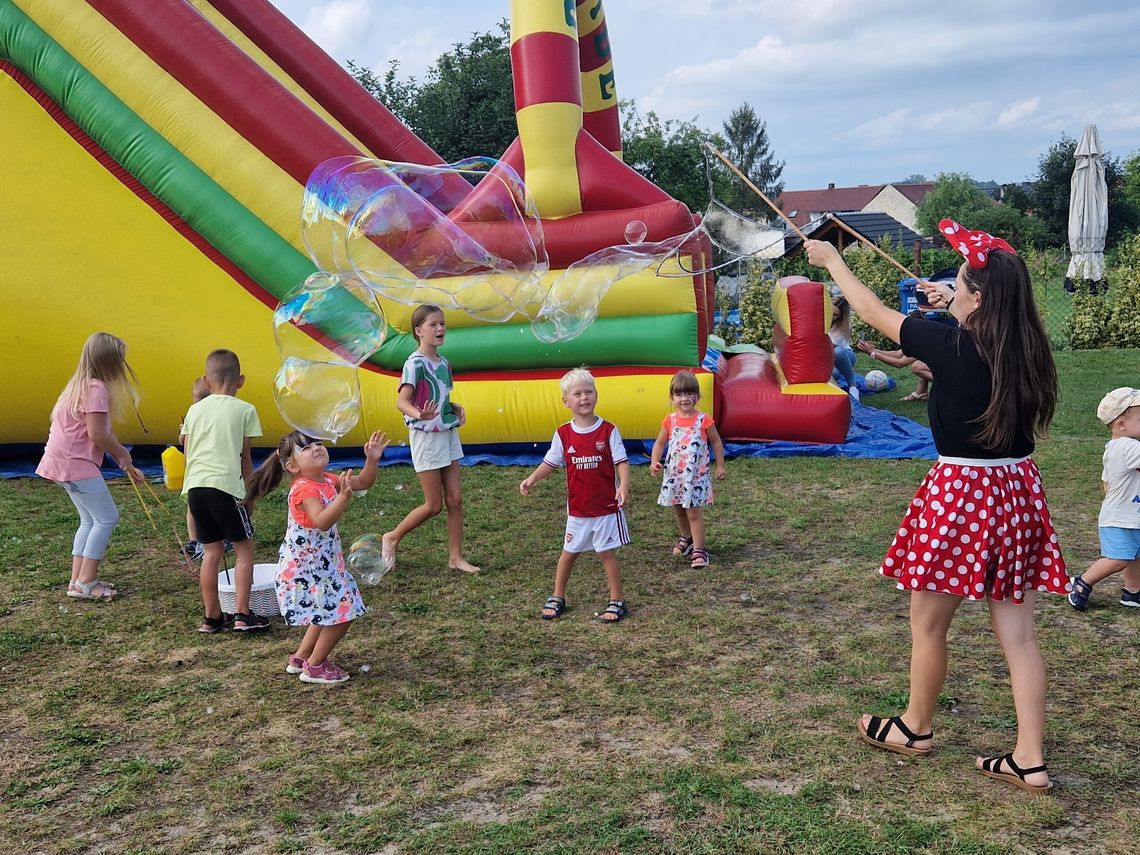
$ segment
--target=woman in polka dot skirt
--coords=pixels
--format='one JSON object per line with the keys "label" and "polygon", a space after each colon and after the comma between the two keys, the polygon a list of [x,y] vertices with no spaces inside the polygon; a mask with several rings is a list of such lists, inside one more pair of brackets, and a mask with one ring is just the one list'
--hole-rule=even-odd
{"label": "woman in polka dot skirt", "polygon": [[1038,591],[1065,595],[1068,581],[1036,465],[1032,459],[1035,437],[1044,433],[1054,413],[1058,391],[1057,374],[1024,263],[1006,241],[944,221],[939,226],[949,243],[966,258],[954,286],[926,283],[928,302],[947,311],[961,324],[957,329],[890,309],[852,274],[833,245],[809,240],[805,245],[810,263],[826,268],[861,319],[900,345],[905,354],[926,362],[935,379],[928,404],[932,435],[940,455],[909,505],[880,570],[909,593],[912,646],[909,705],[901,715],[885,718],[863,714],[857,724],[862,739],[877,747],[908,755],[929,755],[933,745],[933,715],[947,670],[946,634],[962,600],[987,601],[993,630],[1009,666],[1018,726],[1017,744],[1009,754],[976,760],[977,771],[1031,792],[1044,792],[1052,787],[1043,759],[1046,672],[1034,633],[1034,603]]}

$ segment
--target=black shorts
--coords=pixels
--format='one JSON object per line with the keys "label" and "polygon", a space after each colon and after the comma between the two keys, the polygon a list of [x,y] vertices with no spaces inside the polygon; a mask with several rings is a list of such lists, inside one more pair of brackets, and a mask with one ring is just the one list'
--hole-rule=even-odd
{"label": "black shorts", "polygon": [[251,538],[253,533],[247,509],[234,496],[216,488],[201,487],[189,489],[187,497],[189,509],[195,521],[197,538],[200,543],[207,544],[225,540],[235,543]]}

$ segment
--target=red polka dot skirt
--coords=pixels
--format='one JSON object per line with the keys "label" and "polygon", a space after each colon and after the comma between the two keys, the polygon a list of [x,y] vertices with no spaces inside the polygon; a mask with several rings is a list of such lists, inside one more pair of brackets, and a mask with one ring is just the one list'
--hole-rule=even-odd
{"label": "red polka dot skirt", "polygon": [[950,594],[972,600],[991,599],[1022,602],[1026,589],[1065,595],[1070,584],[1050,516],[1038,469],[1030,457],[1019,461],[986,466],[987,461],[945,462],[940,459],[926,475],[904,517],[879,571],[897,580],[899,588],[913,591],[924,590]]}

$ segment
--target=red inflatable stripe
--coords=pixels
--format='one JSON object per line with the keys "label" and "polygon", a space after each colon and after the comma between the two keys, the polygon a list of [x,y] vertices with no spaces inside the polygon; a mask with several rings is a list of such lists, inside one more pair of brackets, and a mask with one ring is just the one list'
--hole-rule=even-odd
{"label": "red inflatable stripe", "polygon": [[582,72],[592,71],[600,67],[610,60],[612,56],[609,43],[608,32],[604,22],[597,29],[579,39],[579,64]]}
{"label": "red inflatable stripe", "polygon": [[526,75],[521,77],[516,76],[514,82],[515,111],[534,105],[559,102],[581,105],[581,86],[577,71],[578,63],[578,46],[574,38],[568,35],[549,32],[535,32],[522,37],[511,46],[511,62],[514,69],[526,68]]}
{"label": "red inflatable stripe", "polygon": [[315,166],[329,158],[360,153],[214,27],[192,6],[179,0],[150,0],[145,15],[139,14],[138,3],[131,0],[87,0],[107,20],[208,107],[303,186]]}

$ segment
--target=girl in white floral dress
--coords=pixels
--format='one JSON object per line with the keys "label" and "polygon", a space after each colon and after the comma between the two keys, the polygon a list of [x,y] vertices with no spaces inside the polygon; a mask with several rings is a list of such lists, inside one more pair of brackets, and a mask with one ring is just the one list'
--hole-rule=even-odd
{"label": "girl in white floral dress", "polygon": [[354,620],[365,612],[359,589],[346,564],[336,524],[349,504],[354,490],[368,490],[375,481],[378,463],[387,445],[387,434],[375,431],[364,446],[366,465],[356,476],[349,469],[338,475],[328,472],[329,454],[322,441],[294,431],[281,439],[277,453],[269,457],[251,477],[247,489],[248,505],[272,491],[287,471],[292,477],[288,500],[287,530],[279,552],[276,592],[281,611],[288,625],[308,627],[296,652],[288,658],[285,671],[308,683],[333,684],[348,681],[349,675],[327,658]]}
{"label": "girl in white floral dress", "polygon": [[[715,478],[720,481],[726,477],[723,444],[711,416],[698,410],[700,390],[696,376],[688,371],[679,371],[670,382],[670,397],[675,410],[664,419],[651,453],[651,473],[657,474],[666,469],[658,501],[658,505],[675,508],[680,536],[672,551],[674,556],[690,556],[692,568],[704,568],[709,562],[705,539],[705,528],[702,509],[713,503],[713,491],[709,473],[710,455],[715,459]],[[667,443],[670,451],[664,468],[661,461]]]}

